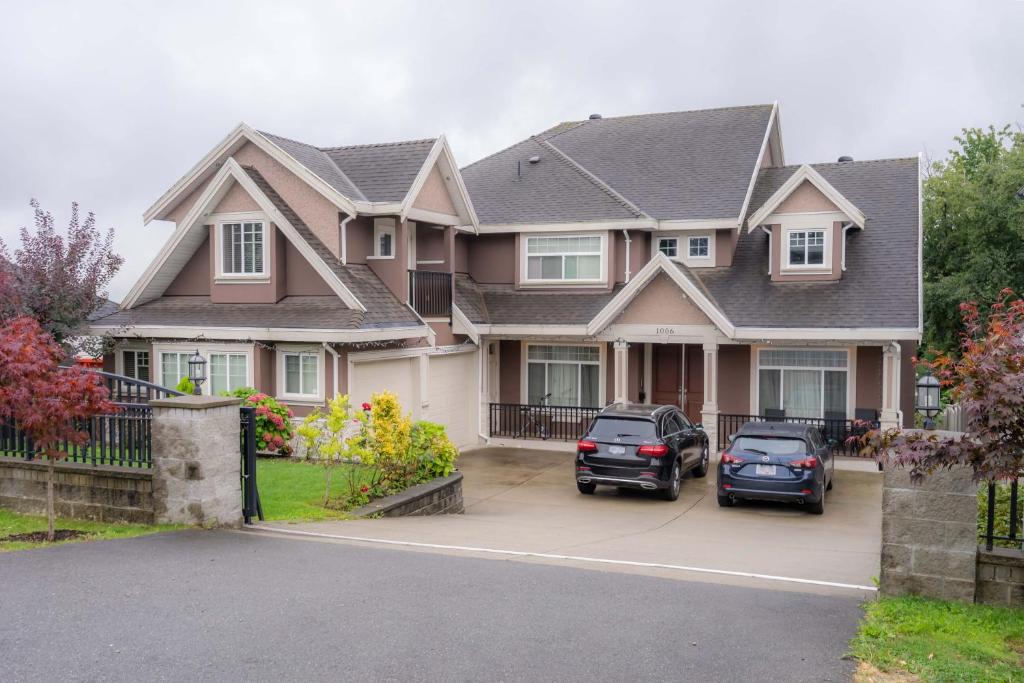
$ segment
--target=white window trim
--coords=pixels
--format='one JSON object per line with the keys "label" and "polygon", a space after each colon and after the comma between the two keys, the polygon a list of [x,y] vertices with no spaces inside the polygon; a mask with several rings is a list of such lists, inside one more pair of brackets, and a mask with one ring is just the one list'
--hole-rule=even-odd
{"label": "white window trim", "polygon": [[[321,345],[287,345],[277,344],[276,349],[276,376],[277,398],[288,403],[321,403],[325,400],[326,386],[325,388],[326,378],[325,351]],[[285,362],[285,355],[302,353],[317,356],[317,392],[313,394],[290,393],[286,391]]]}
{"label": "white window trim", "polygon": [[124,352],[127,351],[135,353],[142,352],[149,354],[149,371],[150,377],[148,381],[153,384],[153,366],[154,362],[153,358],[153,354],[149,346],[129,345],[118,349],[115,358],[115,373],[126,377],[125,371],[126,367],[124,356]]}
{"label": "white window trim", "polygon": [[197,350],[207,363],[206,368],[207,377],[201,388],[202,395],[210,395],[211,380],[210,375],[210,353],[233,353],[246,355],[246,386],[256,388],[254,382],[253,349],[252,345],[231,345],[180,343],[164,343],[154,345],[151,354],[151,369],[152,383],[161,385],[163,375],[162,358],[162,353],[183,353],[194,354]]}
{"label": "white window trim", "polygon": [[[710,261],[713,256],[713,250],[712,243],[715,238],[711,235],[692,235],[687,237],[686,244],[686,249],[685,256],[688,261]],[[694,240],[704,239],[707,240],[707,254],[703,256],[693,256],[691,253],[691,244]]]}
{"label": "white window trim", "polygon": [[[397,228],[395,219],[391,218],[378,218],[374,219],[373,230],[373,253],[367,257],[367,259],[380,260],[392,260],[396,258],[397,248],[396,234]],[[381,255],[379,251],[380,241],[381,234],[389,234],[391,237],[391,255]]]}
{"label": "white window trim", "polygon": [[[847,392],[845,406],[846,419],[853,419],[856,393],[856,349],[848,347],[785,347],[752,345],[751,380],[752,390],[750,400],[752,415],[762,415],[762,410],[760,404],[760,369],[797,370],[839,371],[845,370],[847,374]],[[770,365],[762,366],[760,362],[760,353],[765,350],[790,351],[822,351],[845,352],[847,361],[846,368],[819,366],[780,366]],[[819,418],[824,419],[824,386],[822,386],[822,392]],[[780,392],[784,392],[783,383],[784,379],[780,377]]]}
{"label": "white window trim", "polygon": [[674,260],[678,260],[680,256],[680,237],[675,235],[669,236],[659,236],[655,235],[655,252],[661,252],[661,242],[670,240],[675,242],[675,246],[676,256],[670,256],[666,254],[666,257]]}
{"label": "white window trim", "polygon": [[[534,346],[590,347],[597,347],[599,351],[597,366],[599,367],[598,398],[599,407],[605,405],[606,399],[607,343],[585,343],[532,341],[534,342],[521,342],[520,403],[526,405],[529,399],[528,375],[529,353],[529,347]],[[548,363],[593,364],[592,362],[578,361],[536,361]]]}
{"label": "white window trim", "polygon": [[[520,276],[520,286],[585,286],[606,285],[608,278],[608,260],[607,233],[559,233],[554,235],[542,234],[531,234],[521,239],[520,256],[521,263]],[[600,241],[599,259],[600,263],[600,274],[598,278],[588,279],[532,279],[528,277],[529,253],[528,248],[529,240],[544,237],[597,237]],[[556,254],[537,254],[533,256],[558,256],[575,255],[594,256],[593,252],[560,252]]]}
{"label": "white window trim", "polygon": [[[827,228],[814,228],[788,227],[784,231],[783,247],[786,253],[785,264],[785,270],[815,271],[820,272],[831,272],[831,226]],[[804,233],[821,232],[823,236],[823,262],[819,264],[794,264],[790,262],[790,238],[792,234],[797,232]],[[805,257],[807,252],[807,246],[805,240]]]}
{"label": "white window trim", "polygon": [[[245,282],[269,282],[271,278],[271,253],[270,242],[272,235],[270,228],[271,222],[266,214],[262,212],[236,212],[211,214],[210,218],[213,222],[215,233],[215,282],[219,284]],[[262,222],[263,238],[262,242],[263,260],[263,273],[227,273],[223,271],[224,237],[223,225],[228,224],[246,222]]]}

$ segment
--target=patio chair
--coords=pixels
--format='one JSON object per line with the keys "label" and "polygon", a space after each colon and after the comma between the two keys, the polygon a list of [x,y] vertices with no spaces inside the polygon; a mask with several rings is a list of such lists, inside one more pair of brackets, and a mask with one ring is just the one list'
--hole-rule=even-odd
{"label": "patio chair", "polygon": [[783,409],[766,408],[763,412],[765,417],[766,421],[782,421],[785,417],[785,410]]}

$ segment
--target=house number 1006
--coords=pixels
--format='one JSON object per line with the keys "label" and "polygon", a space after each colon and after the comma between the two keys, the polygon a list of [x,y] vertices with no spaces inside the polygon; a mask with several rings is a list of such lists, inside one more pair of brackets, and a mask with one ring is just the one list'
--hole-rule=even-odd
{"label": "house number 1006", "polygon": [[667,335],[671,335],[675,334],[674,328],[670,327],[657,327],[656,330],[656,334],[660,335],[664,334]]}

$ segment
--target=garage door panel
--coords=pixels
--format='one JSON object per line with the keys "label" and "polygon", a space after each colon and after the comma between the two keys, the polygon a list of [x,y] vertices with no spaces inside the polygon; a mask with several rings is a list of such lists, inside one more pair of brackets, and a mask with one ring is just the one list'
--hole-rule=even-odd
{"label": "garage door panel", "polygon": [[478,387],[477,374],[478,355],[474,353],[430,356],[428,398],[429,404],[424,413],[425,419],[444,424],[453,443],[459,447],[477,443],[478,405],[477,395]]}
{"label": "garage door panel", "polygon": [[357,406],[364,402],[369,402],[372,394],[388,391],[396,394],[404,412],[414,413],[416,396],[415,387],[415,358],[398,358],[394,359],[354,363],[350,383],[352,404]]}

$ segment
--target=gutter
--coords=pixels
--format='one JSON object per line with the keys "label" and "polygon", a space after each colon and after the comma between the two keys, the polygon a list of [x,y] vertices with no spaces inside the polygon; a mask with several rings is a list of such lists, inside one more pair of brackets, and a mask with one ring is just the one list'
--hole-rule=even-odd
{"label": "gutter", "polygon": [[846,242],[847,238],[847,234],[850,229],[857,227],[855,223],[851,222],[848,222],[842,226],[842,238],[843,240],[841,252],[841,270],[846,271],[846,250],[847,246]]}
{"label": "gutter", "polygon": [[[772,275],[772,232],[767,226],[761,225],[760,227],[765,233],[768,237],[768,250],[769,254],[768,259],[768,275]],[[844,244],[843,258],[845,259],[845,239]]]}
{"label": "gutter", "polygon": [[[336,396],[340,394],[339,387],[339,366],[340,358],[338,353],[326,342],[321,342],[324,349],[329,353],[330,353],[333,359],[334,375],[334,382],[333,384],[334,392]],[[331,397],[327,397],[328,401]]]}

